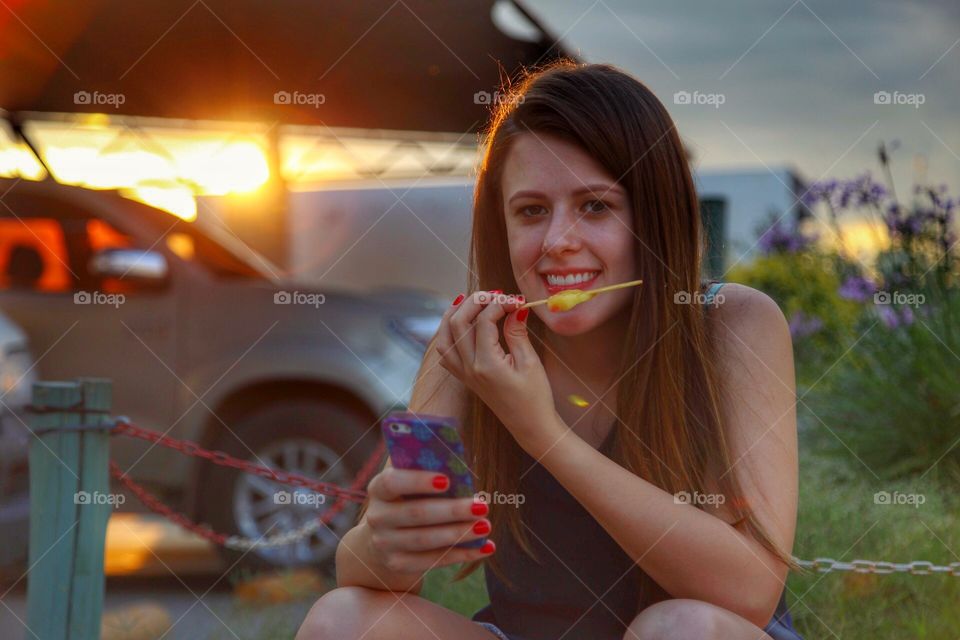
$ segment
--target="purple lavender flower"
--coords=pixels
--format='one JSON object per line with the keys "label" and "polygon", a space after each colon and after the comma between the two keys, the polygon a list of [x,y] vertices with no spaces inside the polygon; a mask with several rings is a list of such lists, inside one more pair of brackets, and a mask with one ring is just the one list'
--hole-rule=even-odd
{"label": "purple lavender flower", "polygon": [[890,234],[894,236],[900,236],[911,237],[919,235],[922,231],[926,222],[932,218],[936,218],[936,213],[933,211],[919,208],[914,211],[905,214],[899,205],[895,204],[888,207],[887,213],[884,219]]}
{"label": "purple lavender flower", "polygon": [[832,179],[824,181],[816,182],[811,184],[803,195],[802,199],[805,205],[809,207],[821,200],[828,201],[833,201],[834,194],[840,184],[836,179]]}
{"label": "purple lavender flower", "polygon": [[838,292],[841,297],[859,302],[865,302],[871,298],[876,290],[876,286],[874,282],[868,278],[860,276],[852,276],[847,278],[841,286]]}
{"label": "purple lavender flower", "polygon": [[839,209],[844,209],[848,208],[851,196],[853,192],[849,187],[849,183],[842,189],[837,207]]}
{"label": "purple lavender flower", "polygon": [[876,182],[870,185],[869,189],[864,198],[864,203],[873,202],[879,204],[888,194],[886,188]]}
{"label": "purple lavender flower", "polygon": [[912,324],[914,319],[914,315],[910,307],[905,307],[897,308],[891,305],[879,305],[879,314],[881,319],[888,328],[893,329],[903,326],[908,326]]}
{"label": "purple lavender flower", "polygon": [[793,339],[797,339],[805,337],[817,332],[823,327],[823,322],[819,317],[813,316],[808,316],[801,311],[797,311],[791,317],[789,321],[789,327],[790,333]]}
{"label": "purple lavender flower", "polygon": [[803,235],[795,224],[788,226],[778,219],[774,222],[763,232],[758,241],[758,245],[763,254],[768,255],[773,253],[786,252],[791,253],[800,251],[808,247],[816,238]]}
{"label": "purple lavender flower", "polygon": [[874,181],[872,175],[868,172],[862,175],[846,181],[840,181],[833,179],[817,182],[812,184],[802,198],[803,202],[809,207],[820,201],[828,202],[834,209],[841,210],[871,205],[880,206],[889,195],[887,189],[882,185]]}

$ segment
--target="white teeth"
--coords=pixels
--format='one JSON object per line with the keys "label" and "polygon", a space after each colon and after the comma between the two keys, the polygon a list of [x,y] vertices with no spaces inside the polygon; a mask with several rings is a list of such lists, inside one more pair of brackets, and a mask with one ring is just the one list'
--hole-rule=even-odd
{"label": "white teeth", "polygon": [[551,274],[547,274],[546,277],[548,284],[556,286],[563,286],[581,283],[592,279],[600,272],[582,272],[584,273],[573,274],[569,274],[564,277]]}

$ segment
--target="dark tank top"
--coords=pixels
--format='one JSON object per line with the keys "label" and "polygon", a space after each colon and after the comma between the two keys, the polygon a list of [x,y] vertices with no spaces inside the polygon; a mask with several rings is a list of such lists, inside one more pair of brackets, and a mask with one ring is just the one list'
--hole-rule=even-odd
{"label": "dark tank top", "polygon": [[[638,611],[639,598],[638,567],[589,513],[546,469],[523,451],[524,468],[531,468],[520,482],[519,493],[526,497],[522,507],[524,529],[540,564],[526,554],[509,535],[498,541],[497,554],[500,564],[516,587],[512,590],[484,565],[484,573],[490,604],[473,615],[473,620],[492,622],[509,635],[511,640],[555,640],[561,636],[565,638],[622,639],[626,628]],[[599,450],[608,456],[614,433],[612,429]],[[506,504],[498,508],[515,508]]]}
{"label": "dark tank top", "polygon": [[[520,481],[519,491],[526,499],[521,507],[522,524],[539,563],[524,552],[509,534],[498,539],[497,554],[501,566],[514,584],[512,589],[484,565],[485,583],[491,603],[475,613],[472,620],[493,623],[513,640],[556,640],[561,637],[570,640],[621,640],[627,627],[639,612],[641,571],[620,546],[593,517],[545,468],[522,450],[523,468],[530,470]],[[790,620],[783,593],[781,598],[770,627]],[[598,450],[609,458],[615,432],[612,427]],[[708,293],[713,294],[720,287],[715,284]],[[501,509],[516,507],[502,504]]]}

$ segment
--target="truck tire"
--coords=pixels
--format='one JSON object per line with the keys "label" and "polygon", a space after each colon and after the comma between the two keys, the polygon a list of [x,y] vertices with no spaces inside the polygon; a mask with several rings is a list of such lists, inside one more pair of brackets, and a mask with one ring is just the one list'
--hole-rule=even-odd
{"label": "truck tire", "polygon": [[[379,426],[355,411],[332,402],[301,398],[292,398],[261,406],[234,422],[232,432],[225,430],[213,447],[236,457],[346,487],[350,485],[375,448],[379,437]],[[238,470],[208,463],[198,487],[202,519],[216,531],[256,539],[267,537],[295,529],[321,514],[335,503],[335,498],[300,488],[284,485]],[[235,564],[249,569],[312,566],[331,570],[337,544],[344,533],[354,526],[360,504],[349,502],[328,527],[323,526],[299,543],[244,552],[220,548],[229,566]]]}

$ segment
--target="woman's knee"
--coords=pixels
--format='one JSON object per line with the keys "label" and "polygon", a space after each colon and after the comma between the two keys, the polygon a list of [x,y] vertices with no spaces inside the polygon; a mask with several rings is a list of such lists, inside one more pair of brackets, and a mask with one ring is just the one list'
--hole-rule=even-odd
{"label": "woman's knee", "polygon": [[720,627],[720,613],[715,606],[702,601],[690,599],[670,599],[649,606],[636,616],[629,626],[623,640],[710,640],[718,637]]}
{"label": "woman's knee", "polygon": [[[317,600],[308,613],[297,634],[295,640],[344,640],[358,638],[365,633],[366,627],[380,619],[396,602],[399,594],[357,586],[347,586],[332,589]],[[368,634],[365,638],[373,638],[374,634]]]}

